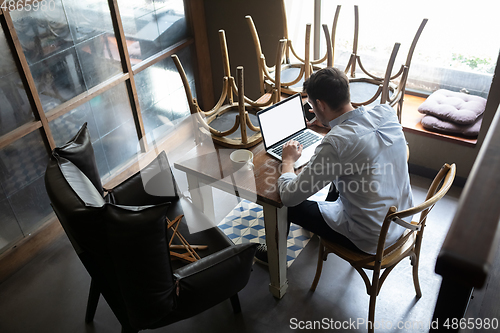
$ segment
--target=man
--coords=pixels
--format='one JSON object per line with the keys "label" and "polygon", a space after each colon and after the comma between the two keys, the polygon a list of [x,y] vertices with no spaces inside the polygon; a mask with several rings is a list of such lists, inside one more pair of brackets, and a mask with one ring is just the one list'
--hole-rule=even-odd
{"label": "man", "polygon": [[[317,148],[315,154],[297,176],[294,170],[294,162],[301,156],[302,146],[296,141],[292,140],[283,145],[281,177],[277,181],[282,202],[288,207],[288,226],[292,222],[328,240],[372,254],[376,252],[379,234],[385,216],[391,206],[395,206],[400,210],[411,207],[413,203],[407,164],[406,141],[394,110],[388,105],[378,105],[374,107],[362,107],[355,109],[351,105],[348,79],[343,72],[335,68],[325,68],[313,74],[305,81],[303,86],[317,121],[323,126],[331,128]],[[393,223],[389,230],[386,241],[386,247],[394,244],[404,231],[403,227]],[[307,200],[311,195],[331,184],[329,195],[326,200],[318,202]],[[257,259],[267,262],[267,250],[261,246],[256,255]]]}

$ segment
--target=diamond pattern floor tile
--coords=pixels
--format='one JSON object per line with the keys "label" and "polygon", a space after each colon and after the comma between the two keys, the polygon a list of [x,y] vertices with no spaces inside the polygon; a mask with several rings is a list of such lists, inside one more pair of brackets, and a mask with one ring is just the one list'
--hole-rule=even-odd
{"label": "diamond pattern floor tile", "polygon": [[[218,227],[236,244],[251,242],[254,243],[265,243],[265,229],[263,217],[263,210],[261,206],[246,200],[242,200],[219,224]],[[307,244],[312,236],[310,232],[292,223],[287,241],[287,266],[289,267]]]}

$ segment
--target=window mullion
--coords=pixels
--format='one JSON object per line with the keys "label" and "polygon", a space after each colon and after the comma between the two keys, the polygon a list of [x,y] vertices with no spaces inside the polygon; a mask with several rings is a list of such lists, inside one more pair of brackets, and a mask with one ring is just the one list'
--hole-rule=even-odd
{"label": "window mullion", "polygon": [[313,29],[314,29],[313,51],[313,59],[320,59],[320,40],[321,18],[321,0],[314,0],[314,25]]}
{"label": "window mullion", "polygon": [[108,0],[109,7],[119,53],[121,60],[122,68],[124,73],[130,73],[129,77],[126,82],[127,90],[134,119],[136,129],[142,152],[148,152],[148,147],[139,101],[132,68],[127,47],[125,35],[117,1],[118,0]]}
{"label": "window mullion", "polygon": [[[43,136],[50,149],[51,150],[55,148],[55,143],[37,90],[36,85],[30,70],[20,42],[16,33],[12,19],[9,12],[4,12],[0,17],[0,21],[10,48],[25,90],[32,110],[36,120],[41,122],[41,126],[44,134]],[[40,126],[29,126],[25,127],[31,131],[24,133],[24,135],[28,134]]]}

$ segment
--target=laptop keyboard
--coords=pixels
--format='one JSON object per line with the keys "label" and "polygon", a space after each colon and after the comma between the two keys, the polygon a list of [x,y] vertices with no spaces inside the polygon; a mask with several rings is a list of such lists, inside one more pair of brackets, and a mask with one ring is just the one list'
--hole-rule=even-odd
{"label": "laptop keyboard", "polygon": [[[304,149],[310,146],[320,140],[322,139],[315,135],[310,132],[304,132],[294,138],[291,138],[297,141],[301,144],[303,145],[303,149]],[[283,144],[272,149],[273,152],[281,157],[284,143]]]}

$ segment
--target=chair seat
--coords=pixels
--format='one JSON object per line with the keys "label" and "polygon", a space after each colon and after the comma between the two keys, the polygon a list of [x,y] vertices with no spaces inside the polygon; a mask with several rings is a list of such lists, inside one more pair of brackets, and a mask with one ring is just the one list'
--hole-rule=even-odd
{"label": "chair seat", "polygon": [[[194,233],[190,232],[190,231],[184,217],[179,226],[179,231],[190,245],[205,245],[208,247],[203,250],[197,250],[198,255],[202,258],[222,250],[233,245],[233,244],[218,227],[214,226],[210,228]],[[183,214],[182,206],[179,199],[175,200],[171,200],[171,203],[167,212],[167,217],[171,220],[175,219],[176,216]],[[174,260],[171,263],[173,270],[184,266],[189,263],[181,260]],[[177,245],[181,244],[178,239],[174,238],[173,244]],[[168,238],[170,239],[171,230],[170,229]]]}
{"label": "chair seat", "polygon": [[[290,91],[290,93],[298,92],[302,93],[304,80],[305,80],[304,76],[301,77],[299,81],[292,85],[287,87],[283,86],[283,83],[295,81],[300,75],[301,69],[302,64],[296,63],[298,64],[286,64],[282,65],[281,70],[281,77],[282,87],[286,90],[283,92]],[[313,72],[323,68],[318,66],[313,66]],[[274,84],[269,80],[265,80],[266,83],[272,86]],[[275,77],[275,71],[269,74],[274,79]]]}
{"label": "chair seat", "polygon": [[[354,266],[374,270],[375,256],[364,252],[360,250],[350,249],[338,244],[332,243],[322,238],[322,242],[326,249],[326,253],[333,253],[347,261]],[[394,248],[390,247],[385,250],[390,252],[383,257],[381,268],[390,267],[399,261],[407,253],[412,249],[416,238],[416,233],[412,233],[405,241]],[[364,262],[364,264],[358,265],[357,262]],[[403,237],[410,231],[406,231]],[[372,258],[373,260],[365,262]]]}
{"label": "chair seat", "polygon": [[[212,128],[219,131],[223,132],[229,130],[234,126],[236,116],[240,113],[236,110],[232,110],[219,115],[209,123]],[[259,126],[258,120],[256,115],[249,112],[249,116],[250,120],[254,126]],[[237,139],[241,138],[241,132],[235,131],[234,133],[227,135],[227,138],[233,139]],[[258,132],[252,131],[249,127],[247,130],[247,136],[250,137],[256,134]]]}
{"label": "chair seat", "polygon": [[[379,87],[382,83],[377,81],[365,78],[351,78],[349,88],[350,86],[351,101],[354,103],[363,103],[369,100],[376,94]],[[369,104],[367,104],[372,106],[375,105],[380,104],[380,95],[376,100]],[[390,85],[389,90],[389,97],[392,97],[394,91],[394,87]]]}

